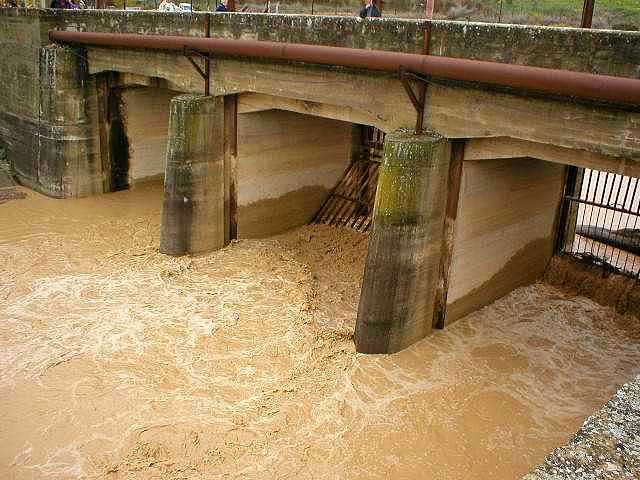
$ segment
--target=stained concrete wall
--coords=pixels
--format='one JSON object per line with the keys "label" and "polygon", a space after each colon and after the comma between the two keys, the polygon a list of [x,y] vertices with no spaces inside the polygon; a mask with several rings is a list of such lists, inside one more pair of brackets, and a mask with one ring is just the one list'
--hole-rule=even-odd
{"label": "stained concrete wall", "polygon": [[[320,207],[347,167],[351,158],[352,125],[348,123],[277,110],[238,114],[238,236],[242,238],[266,237],[308,223]],[[158,88],[134,87],[123,89],[121,93],[123,113],[129,145],[129,185],[160,178],[164,175],[170,100],[178,93],[170,90]]]}
{"label": "stained concrete wall", "polygon": [[0,96],[0,142],[7,145],[8,157],[22,178],[32,180],[28,183],[37,187],[38,138],[40,91],[39,74],[41,38],[38,16],[35,12],[24,11],[19,14],[0,9],[0,83],[4,92]]}
{"label": "stained concrete wall", "polygon": [[159,88],[133,87],[124,89],[121,94],[123,113],[129,145],[129,183],[133,185],[142,181],[160,178],[164,175],[167,141],[167,133],[169,118],[169,110],[171,99],[179,93]]}
{"label": "stained concrete wall", "polygon": [[[348,123],[278,110],[240,114],[238,118],[238,237],[245,238],[269,236],[308,223],[320,207],[347,167],[351,157],[352,125]],[[129,184],[134,187],[136,183],[160,178],[164,175],[170,100],[178,93],[167,89],[151,87],[129,87],[121,89],[122,111],[129,147]]]}
{"label": "stained concrete wall", "polygon": [[560,200],[564,173],[562,165],[531,159],[501,159],[464,162],[451,271],[450,287],[447,300],[447,322],[453,321],[487,304],[511,291],[516,287],[530,283],[541,277],[553,252],[554,226]]}
{"label": "stained concrete wall", "polygon": [[[0,141],[8,145],[9,154],[21,181],[39,188],[38,170],[40,149],[38,134],[41,123],[39,112],[41,89],[39,74],[39,48],[48,43],[48,32],[52,29],[176,35],[204,36],[206,18],[211,19],[211,36],[226,38],[247,38],[411,52],[420,52],[427,21],[389,19],[368,21],[352,18],[235,14],[175,14],[159,12],[83,11],[0,9],[0,81],[3,86],[3,95],[0,99]],[[640,33],[482,24],[459,22],[433,21],[430,53],[435,54],[610,74],[640,78]],[[161,77],[177,70],[186,78],[184,91],[197,91],[203,84],[185,59],[177,55],[166,55],[166,64],[155,63],[161,55],[150,56],[154,73],[148,75]],[[402,96],[403,104],[394,103],[396,109],[403,108],[413,117],[412,105]],[[444,132],[451,137],[469,137],[467,130]],[[619,130],[627,127],[634,119],[622,116]],[[452,116],[446,124],[451,125],[469,123]],[[480,103],[491,104],[490,98]],[[113,50],[116,56],[123,52]]]}
{"label": "stained concrete wall", "polygon": [[[39,22],[37,15],[9,15],[8,12],[0,9],[0,49],[2,53],[1,60],[0,77],[3,87],[3,93],[0,97],[0,115],[10,115],[28,119],[37,119],[39,104],[39,49],[42,45],[40,38]],[[8,135],[12,132],[6,131],[2,135]]]}
{"label": "stained concrete wall", "polygon": [[640,32],[630,32],[551,27],[447,21],[385,18],[381,20],[363,21],[357,17],[245,14],[209,14],[202,12],[175,14],[165,12],[147,11],[142,12],[97,10],[45,10],[37,12],[43,29],[52,28],[67,30],[172,35],[205,36],[205,17],[209,16],[211,36],[219,38],[244,38],[258,40],[301,43],[418,53],[422,51],[425,28],[431,23],[430,54],[565,69],[640,78],[640,52],[637,47],[640,41]]}
{"label": "stained concrete wall", "polygon": [[348,123],[277,110],[242,114],[238,118],[238,237],[262,237],[272,235],[308,223],[313,217],[350,162],[352,135],[352,125]]}

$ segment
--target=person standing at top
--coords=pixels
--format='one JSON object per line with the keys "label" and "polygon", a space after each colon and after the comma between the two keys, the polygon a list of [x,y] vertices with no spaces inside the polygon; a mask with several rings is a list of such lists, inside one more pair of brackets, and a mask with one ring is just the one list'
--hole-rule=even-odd
{"label": "person standing at top", "polygon": [[[236,10],[236,0],[222,0],[222,2],[216,8],[216,12],[235,12]],[[243,13],[246,9],[246,6],[242,9]]]}
{"label": "person standing at top", "polygon": [[381,17],[381,13],[373,0],[367,0],[366,4],[360,11],[359,15],[362,19],[369,17]]}
{"label": "person standing at top", "polygon": [[168,12],[178,12],[182,9],[171,0],[162,0],[158,8],[159,11]]}

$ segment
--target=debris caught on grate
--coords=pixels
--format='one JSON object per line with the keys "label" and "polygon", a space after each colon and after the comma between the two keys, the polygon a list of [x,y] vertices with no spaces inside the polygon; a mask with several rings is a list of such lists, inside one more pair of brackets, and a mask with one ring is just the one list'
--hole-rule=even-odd
{"label": "debris caught on grate", "polygon": [[367,232],[371,224],[378,177],[378,168],[381,157],[384,140],[384,132],[372,127],[363,127],[361,141],[362,148],[361,155],[354,159],[347,169],[345,173],[315,216],[311,223],[346,226],[361,232]]}

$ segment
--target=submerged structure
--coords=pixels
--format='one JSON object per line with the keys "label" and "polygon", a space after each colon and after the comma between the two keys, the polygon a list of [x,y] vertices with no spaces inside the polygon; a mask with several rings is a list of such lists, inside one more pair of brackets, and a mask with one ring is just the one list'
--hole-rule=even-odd
{"label": "submerged structure", "polygon": [[[19,182],[49,196],[69,199],[127,188],[146,178],[163,176],[165,186],[160,250],[172,256],[220,249],[232,239],[270,235],[311,221],[333,192],[347,166],[364,160],[368,162],[352,182],[354,208],[330,215],[332,219],[366,217],[371,221],[368,253],[355,337],[359,352],[394,353],[516,288],[540,277],[555,251],[571,250],[579,205],[604,208],[608,205],[580,197],[584,168],[628,178],[640,176],[640,33],[449,22],[239,14],[79,11],[37,11],[10,9],[0,11],[1,75],[6,94],[0,99],[0,141],[6,146],[13,174]],[[386,133],[382,159],[373,158],[370,129]],[[628,208],[609,192],[609,203],[632,216],[637,205]],[[376,162],[375,180],[369,175],[371,162]],[[372,209],[366,199],[377,198]]]}

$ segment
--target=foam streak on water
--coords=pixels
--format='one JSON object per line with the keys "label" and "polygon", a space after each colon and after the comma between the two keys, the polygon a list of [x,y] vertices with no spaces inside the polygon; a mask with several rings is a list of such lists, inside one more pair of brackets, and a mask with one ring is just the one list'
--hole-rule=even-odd
{"label": "foam streak on water", "polygon": [[581,297],[571,297],[543,284],[523,288],[400,353],[388,356],[355,355],[352,338],[367,239],[356,232],[313,226],[272,239],[239,241],[216,253],[192,258],[173,258],[157,253],[161,186],[153,185],[130,191],[77,201],[50,200],[29,192],[28,198],[0,204],[0,474],[3,478],[184,479],[217,478],[418,478],[451,479],[518,478],[574,432],[583,420],[637,371],[640,349],[637,323]]}

